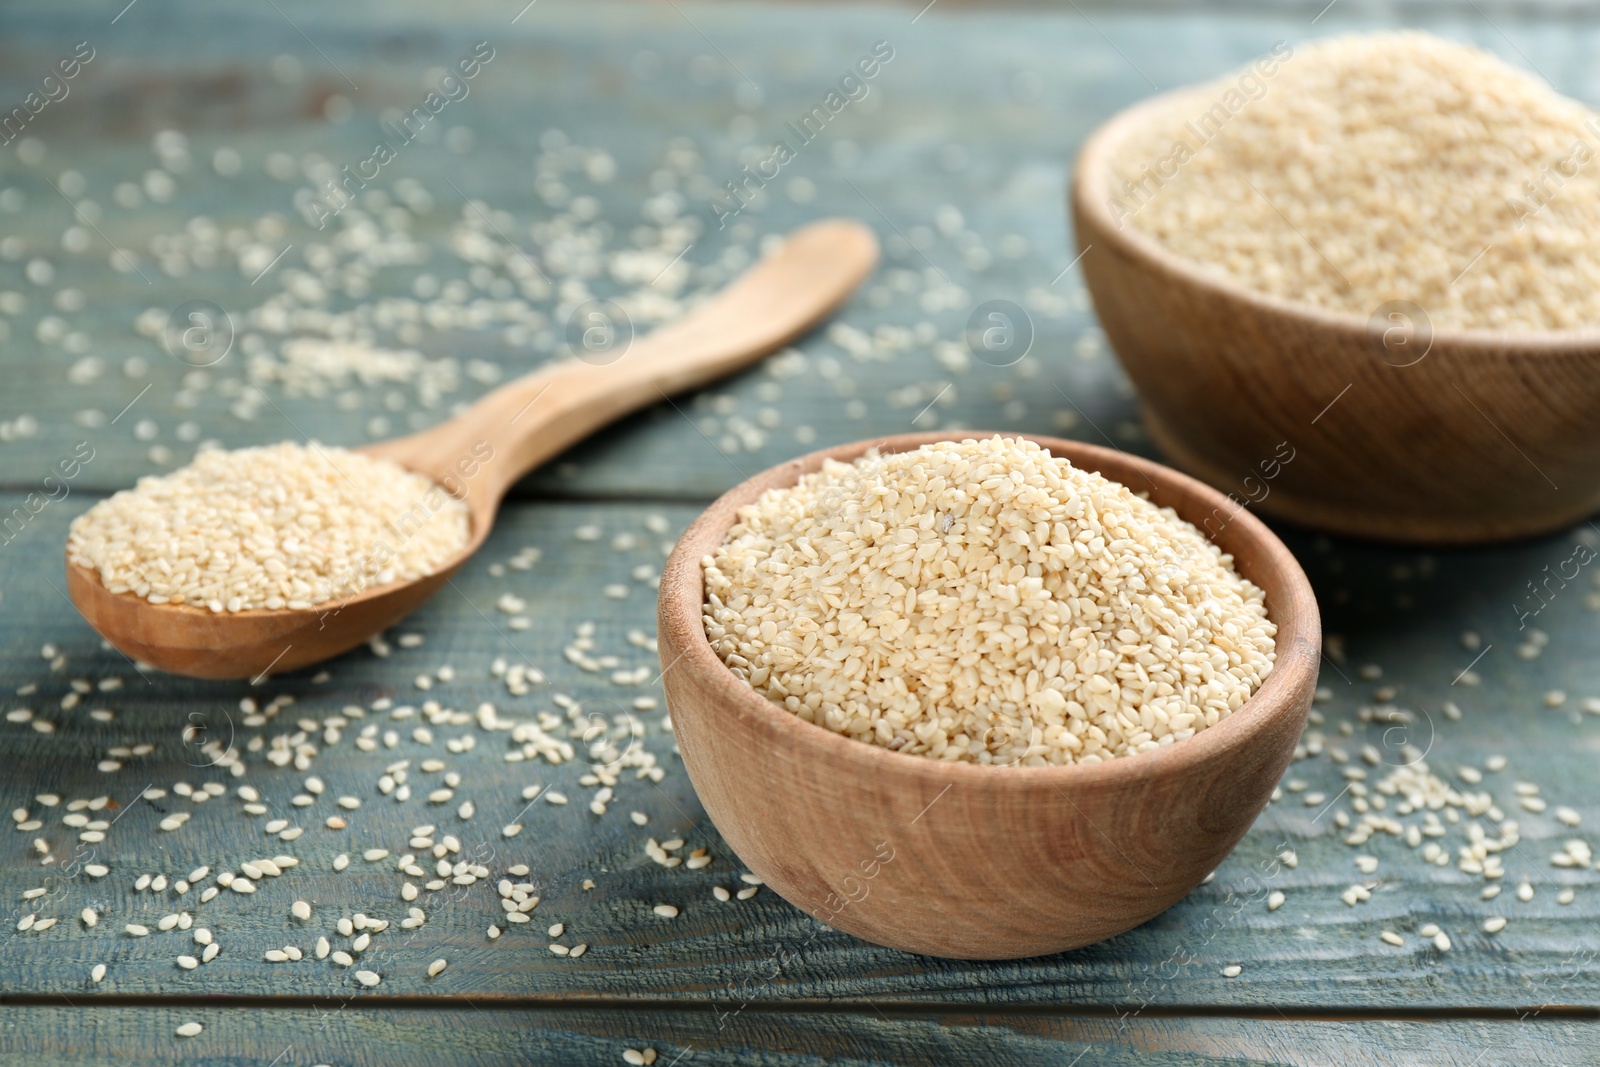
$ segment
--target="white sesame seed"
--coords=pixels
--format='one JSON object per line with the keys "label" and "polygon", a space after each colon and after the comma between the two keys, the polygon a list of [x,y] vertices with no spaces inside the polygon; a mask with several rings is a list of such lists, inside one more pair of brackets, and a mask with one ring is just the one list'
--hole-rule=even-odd
{"label": "white sesame seed", "polygon": [[378,985],[382,978],[375,972],[368,970],[360,970],[355,972],[355,977],[362,985],[370,988]]}
{"label": "white sesame seed", "polygon": [[657,904],[652,910],[656,915],[669,919],[676,918],[679,914],[678,908],[669,904]]}
{"label": "white sesame seed", "polygon": [[[335,448],[286,442],[271,447],[202,451],[190,466],[168,475],[142,479],[136,487],[99,502],[71,523],[67,553],[75,563],[96,570],[111,592],[128,592],[161,603],[223,604],[230,610],[306,607],[348,594],[353,575],[369,575],[372,566],[360,547],[378,542],[393,514],[423,508],[426,519],[402,541],[384,570],[396,579],[422,578],[466,544],[470,530],[465,503],[437,492],[431,481],[394,463]],[[194,565],[194,556],[171,555],[186,540],[212,546],[255,542],[266,536],[277,566],[262,565],[256,552],[234,555],[222,569]],[[301,508],[281,509],[267,503],[278,486],[295,500],[313,501],[326,552],[309,553],[296,550],[303,529]],[[205,500],[206,526],[191,525],[198,500]]]}
{"label": "white sesame seed", "polygon": [[176,958],[176,962],[179,967],[186,970],[192,970],[199,966],[199,960],[194,957],[186,955],[181,955]]}
{"label": "white sesame seed", "polygon": [[99,963],[92,968],[90,977],[92,982],[97,984],[101,982],[107,973],[107,966],[103,963]]}
{"label": "white sesame seed", "polygon": [[1380,938],[1386,943],[1396,947],[1404,947],[1404,937],[1393,931],[1385,930],[1380,934]]}
{"label": "white sesame seed", "polygon": [[[721,547],[704,562],[706,636],[731,669],[780,706],[854,739],[918,756],[1003,765],[1088,762],[1153,749],[1211,726],[1251,694],[1272,666],[1274,625],[1266,616],[1262,592],[1235,573],[1229,560],[1200,531],[1096,473],[1080,470],[1029,441],[993,437],[827,464],[791,488],[770,490],[742,512]],[[1129,646],[1116,635],[1149,625],[1148,613],[1187,637],[1176,645],[1137,643],[1138,671],[1172,690],[1171,698],[1126,708],[1102,695],[1124,693],[1117,669],[1085,652],[1064,688],[1037,687],[1026,715],[1073,724],[1038,742],[1020,719],[996,723],[976,710],[951,716],[949,708],[989,709],[1022,689],[1029,674],[1060,675],[1064,645],[987,644],[988,620],[1065,635],[1086,625],[1068,602],[1090,587],[1097,602],[1124,604],[1123,580],[1143,591],[1166,585],[1155,573],[1181,558],[1181,577],[1192,587],[1142,599],[1137,619],[1124,608],[1102,610],[1090,625],[1096,650]],[[841,627],[842,648],[870,663],[886,662],[900,653],[903,633],[914,626],[929,641],[926,684],[907,691],[896,670],[862,679],[798,664],[780,639],[813,596],[825,606],[825,628]],[[876,584],[860,577],[894,569],[902,549],[913,563],[908,585],[945,586],[956,573],[971,595],[949,597],[965,607],[929,617],[921,604],[879,604]],[[980,579],[984,558],[1031,551],[1049,560],[1042,575],[1028,577],[1022,605],[990,592]],[[937,509],[959,513],[952,531],[937,529],[930,514],[907,522],[885,501],[919,496],[938,497]],[[1105,529],[1103,559],[1060,548],[1055,539],[1087,523]],[[1221,653],[1211,634],[1229,643],[1228,667],[1200,681],[1182,667],[1179,656],[1208,658]],[[970,655],[983,655],[990,682],[953,665]],[[877,540],[863,531],[885,525],[903,539]],[[819,559],[804,550],[814,536],[827,549]],[[1082,514],[1077,500],[1093,497],[1099,510]],[[1116,717],[1120,711],[1141,723],[1132,728]],[[820,703],[832,709],[826,717],[808,711]]]}
{"label": "white sesame seed", "polygon": [[191,1021],[183,1024],[177,1027],[175,1032],[176,1036],[188,1038],[197,1036],[203,1032],[203,1024]]}
{"label": "white sesame seed", "polygon": [[1495,916],[1488,919],[1484,922],[1483,927],[1485,932],[1491,934],[1498,933],[1506,927],[1508,921],[1505,917]]}
{"label": "white sesame seed", "polygon": [[1223,976],[1229,978],[1237,977],[1242,971],[1242,966],[1235,964],[1223,967],[1220,973]]}

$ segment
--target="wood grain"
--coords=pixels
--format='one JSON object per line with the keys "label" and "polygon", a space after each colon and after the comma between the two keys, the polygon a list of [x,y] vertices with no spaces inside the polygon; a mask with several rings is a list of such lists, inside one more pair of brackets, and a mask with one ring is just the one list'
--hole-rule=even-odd
{"label": "wood grain", "polygon": [[[188,765],[187,726],[225,730],[242,697],[296,696],[285,716],[321,718],[384,696],[469,710],[487,700],[524,719],[558,691],[618,711],[635,695],[562,659],[579,621],[594,620],[602,648],[625,649],[628,629],[652,630],[654,599],[638,584],[620,601],[598,591],[663,558],[643,518],[659,511],[677,534],[709,501],[748,475],[818,445],[924,429],[986,426],[1079,438],[1154,457],[1132,385],[1103,345],[1070,250],[1062,190],[1079,143],[1102,120],[1157,89],[1223,75],[1272,43],[1370,26],[1377,8],[1237,4],[1162,12],[1088,7],[986,20],[878,6],[536,5],[520,19],[492,0],[359,0],[231,7],[192,0],[140,3],[109,28],[114,11],[27,0],[0,10],[0,78],[14,103],[35,87],[34,68],[88,38],[102,56],[40,120],[46,163],[4,175],[27,199],[3,225],[88,297],[69,325],[87,332],[108,370],[88,386],[69,380],[72,356],[34,335],[49,301],[21,277],[25,260],[0,262],[1,287],[25,293],[28,313],[11,321],[0,420],[34,415],[38,433],[0,444],[0,487],[28,492],[85,438],[98,450],[64,501],[50,504],[0,547],[0,709],[30,708],[59,725],[50,737],[0,718],[0,811],[29,805],[40,790],[127,801],[147,783],[235,779]],[[1133,1060],[1315,1064],[1334,1062],[1582,1062],[1589,1030],[1462,1021],[1425,1026],[1303,1020],[1304,1012],[1507,1013],[1600,1005],[1600,883],[1595,872],[1553,868],[1548,856],[1600,820],[1593,770],[1600,734],[1579,700],[1600,694],[1600,642],[1586,576],[1555,582],[1577,534],[1433,555],[1279,530],[1316,587],[1330,644],[1321,730],[1351,752],[1384,744],[1390,727],[1360,717],[1385,685],[1417,716],[1411,735],[1440,775],[1501,753],[1510,765],[1488,785],[1510,809],[1517,779],[1583,815],[1577,831],[1525,810],[1500,899],[1484,902],[1476,879],[1384,837],[1352,850],[1307,793],[1334,798],[1346,783],[1327,756],[1295,762],[1286,776],[1308,785],[1271,803],[1212,879],[1151,921],[1107,942],[1039,960],[988,962],[912,957],[824,927],[770,891],[724,906],[709,895],[743,871],[701,810],[655,712],[639,714],[668,773],[659,790],[632,781],[604,819],[584,810],[583,765],[505,764],[498,741],[458,754],[413,740],[404,721],[395,751],[326,745],[313,765],[330,790],[311,810],[291,807],[305,775],[250,757],[247,778],[276,810],[309,818],[306,837],[278,846],[229,797],[168,835],[148,801],[133,806],[96,850],[113,875],[50,881],[54,930],[17,935],[23,891],[44,883],[32,836],[71,856],[76,837],[56,820],[45,833],[0,833],[0,996],[63,994],[77,1011],[0,1007],[5,1060],[207,1059],[205,1048],[176,1048],[169,1025],[201,1009],[227,1060],[269,1064],[284,1033],[306,1035],[280,1063],[410,1062],[441,1033],[457,1061],[617,1060],[620,1046],[669,1048],[680,1024],[641,1003],[656,997],[713,1020],[749,1002],[720,1060],[1005,1061]],[[308,437],[348,446],[436,422],[489,387],[469,380],[434,407],[390,411],[385,388],[274,399],[243,421],[220,383],[243,376],[234,351],[189,408],[178,402],[186,368],[129,326],[144,309],[212,298],[242,322],[279,278],[223,268],[179,277],[107,275],[104,244],[83,255],[56,252],[73,210],[41,177],[82,172],[107,237],[135,252],[201,213],[228,230],[277,211],[296,226],[289,184],[265,174],[269,153],[360,159],[383,108],[417,106],[420,74],[489,38],[501,55],[459,111],[477,144],[467,161],[433,142],[400,161],[439,201],[415,222],[417,239],[441,248],[472,197],[527,224],[548,214],[527,176],[541,135],[553,127],[615,156],[618,178],[595,192],[606,220],[635,221],[668,137],[687,136],[715,182],[734,176],[750,146],[814,104],[861,47],[889,39],[898,56],[873,89],[877,110],[852,108],[787,172],[814,182],[816,199],[798,205],[781,189],[745,215],[759,233],[786,231],[822,213],[865,216],[885,241],[885,273],[843,312],[865,332],[927,324],[955,343],[977,302],[1001,296],[1028,308],[1034,348],[1013,366],[941,363],[929,344],[857,358],[824,334],[802,341],[803,372],[768,366],[626,420],[517,485],[485,552],[404,626],[429,642],[380,660],[360,648],[333,662],[325,684],[300,671],[259,687],[158,677],[148,687],[97,641],[63,596],[60,550],[68,518],[94,497],[189,458],[188,428],[234,446]],[[463,845],[535,869],[549,913],[593,945],[579,961],[551,957],[539,935],[482,937],[497,910],[487,897],[433,904],[424,937],[378,939],[385,990],[427,1004],[420,1012],[361,1015],[319,1047],[305,1007],[284,1017],[232,997],[347,996],[354,988],[338,968],[265,963],[261,952],[302,936],[287,914],[293,898],[313,900],[319,923],[342,912],[402,917],[393,872],[361,863],[336,874],[333,854],[404,839],[410,826],[454,818],[423,802],[383,799],[373,780],[390,759],[446,757],[480,810]],[[176,934],[120,939],[120,921],[153,921],[173,905],[132,891],[133,875],[285,851],[304,862],[247,900],[229,894],[199,909],[228,947],[199,973],[178,970]],[[1432,0],[1402,20],[1480,43],[1585,98],[1600,24],[1568,10],[1555,23]],[[154,166],[148,139],[166,127],[186,130],[195,163],[172,202],[121,214],[109,191]],[[1121,1044],[1110,1022],[1049,1044],[1046,1021],[978,1026],[979,1011],[1052,1007],[1145,1012]],[[624,1001],[592,1027],[543,1014],[508,1039],[480,1018],[497,1000]],[[544,357],[480,332],[442,331],[420,343],[428,357],[483,358],[515,377]],[[643,857],[643,840],[676,833],[717,857],[704,871],[662,869]],[[706,235],[683,258],[708,285],[727,281],[730,240],[708,217]],[[552,682],[514,700],[488,672],[496,655],[542,666]],[[511,844],[497,834],[535,780],[569,792],[573,805],[536,807]],[[692,78],[716,57],[706,38],[760,83],[765,103],[748,110],[730,68],[708,86]],[[189,999],[199,991],[227,1007],[87,1009],[99,994]],[[62,712],[69,678],[125,677],[125,690]],[[365,801],[342,836],[321,826],[332,797],[350,791]],[[493,604],[507,590],[531,598],[531,629],[512,631]],[[113,774],[94,769],[111,744],[157,746]],[[241,151],[246,169],[225,183],[205,166],[221,145]],[[925,308],[906,277],[942,286],[942,274],[963,296]],[[531,572],[489,570],[531,543],[546,553]],[[424,695],[409,680],[448,661],[459,678]],[[759,445],[732,432],[769,410],[780,419]],[[1448,929],[1456,947],[1438,954],[1415,934],[1430,920]],[[410,271],[375,275],[374,295],[405,296]],[[324,121],[322,106],[335,93],[356,107],[348,124]],[[1515,654],[1533,626],[1552,637],[1538,660]],[[1355,880],[1375,882],[1373,900],[1351,908],[1339,896]],[[94,932],[68,921],[91,902],[109,909]],[[447,282],[466,268],[438,254],[421,268]],[[314,232],[299,229],[277,271],[297,265]],[[117,423],[87,430],[74,414],[92,407],[109,419],[134,402]],[[949,235],[935,224],[942,204],[959,208],[965,228]],[[449,993],[424,973],[439,955],[451,958]],[[926,1009],[927,1025],[890,1025],[901,1004]],[[841,1005],[852,1009],[842,1033],[816,1016]],[[278,55],[299,59],[299,80],[278,80]],[[362,87],[353,93],[295,27]],[[69,656],[57,672],[38,653],[49,641]],[[655,553],[606,547],[626,531]],[[1370,879],[1352,864],[1362,850],[1382,861]],[[85,717],[102,702],[120,714],[110,726]],[[649,913],[656,901],[683,908],[671,923]],[[112,966],[100,988],[85,981],[96,961]],[[1538,893],[1524,904],[1509,891],[1525,877]],[[600,543],[571,536],[587,523],[605,528]],[[1480,933],[1491,914],[1512,920],[1497,936]],[[123,374],[129,356],[149,361],[145,378]],[[1463,629],[1481,633],[1487,651],[1460,646]],[[1284,845],[1298,851],[1297,867],[1272,864]],[[1384,928],[1406,936],[1399,950],[1377,940]],[[1269,913],[1261,895],[1273,888],[1288,900]]]}
{"label": "wood grain", "polygon": [[[775,1067],[830,1062],[857,1064],[980,1063],[1004,1067],[1083,1063],[1119,1066],[1154,1063],[1189,1067],[1298,1066],[1371,1062],[1377,1049],[1388,1064],[1435,1064],[1446,1047],[1485,1067],[1583,1062],[1592,1048],[1597,1023],[1575,1020],[1336,1021],[1277,1018],[1088,1018],[977,1012],[881,1015],[870,1011],[816,1013],[748,1011],[729,1018],[707,1010],[609,1009],[590,1007],[501,1008],[492,1005],[427,1008],[370,1007],[358,1000],[310,1008],[193,1006],[175,1007],[7,1007],[0,1028],[0,1059],[48,1067],[94,1061],[133,1067],[192,1060],[264,1067],[284,1063],[379,1067],[402,1063],[546,1064],[621,1063],[624,1050],[656,1050],[656,1067],[711,1063],[758,1063]],[[191,1040],[174,1037],[175,1028],[188,1020],[202,1023],[204,1032]]]}
{"label": "wood grain", "polygon": [[[444,750],[445,729],[428,745],[410,736],[416,720],[367,719],[398,731],[397,748],[360,753],[349,730],[312,762],[328,792],[309,810],[290,805],[306,775],[247,753],[247,775],[272,812],[249,818],[233,796],[212,802],[174,834],[156,826],[178,801],[133,804],[92,852],[114,872],[104,880],[54,875],[31,852],[31,839],[45,836],[62,863],[81,847],[56,814],[43,831],[0,836],[0,926],[8,954],[0,994],[59,992],[78,998],[96,961],[113,967],[100,992],[147,995],[278,995],[286,989],[331,996],[353,988],[348,973],[328,965],[265,963],[265,949],[309,942],[354,910],[397,921],[406,915],[393,867],[359,860],[366,847],[404,848],[410,826],[437,821],[495,869],[525,861],[545,892],[537,914],[592,946],[580,961],[550,956],[539,925],[484,938],[498,912],[489,890],[423,903],[434,918],[415,937],[379,936],[377,960],[389,992],[441,996],[424,971],[438,955],[457,961],[465,996],[663,997],[730,1010],[747,1000],[1104,1005],[1448,1008],[1600,1004],[1600,977],[1583,962],[1600,952],[1600,885],[1594,872],[1554,869],[1547,859],[1573,833],[1552,815],[1518,811],[1523,843],[1507,857],[1506,894],[1481,901],[1482,879],[1421,862],[1416,851],[1387,838],[1353,850],[1332,824],[1343,777],[1327,756],[1294,763],[1287,775],[1329,798],[1320,808],[1289,792],[1268,807],[1213,879],[1149,922],[1105,943],[1033,961],[945,961],[877,947],[826,927],[765,888],[749,902],[717,903],[712,887],[738,888],[743,867],[700,808],[656,712],[635,712],[668,773],[659,788],[625,777],[606,818],[586,811],[584,746],[573,764],[504,763],[505,743],[487,736],[466,754]],[[34,530],[0,550],[0,708],[28,707],[57,726],[50,736],[0,719],[0,811],[37,806],[37,792],[129,802],[147,783],[239,782],[198,760],[184,730],[270,739],[289,727],[244,728],[237,701],[294,695],[288,717],[319,720],[384,697],[414,705],[429,697],[468,712],[485,700],[523,720],[561,691],[608,715],[621,714],[638,691],[566,663],[561,653],[581,621],[595,621],[600,648],[625,651],[625,666],[653,666],[655,654],[626,644],[629,629],[652,630],[654,595],[629,577],[700,510],[683,506],[546,504],[508,507],[484,552],[402,629],[428,638],[383,660],[361,650],[335,661],[324,684],[299,671],[258,687],[154,675],[146,686],[119,654],[103,650],[60,591],[58,546],[79,499],[43,511]],[[1577,701],[1600,692],[1600,634],[1577,586],[1529,621],[1552,636],[1540,660],[1519,660],[1513,603],[1529,577],[1571,555],[1571,540],[1430,556],[1325,542],[1287,531],[1344,654],[1323,667],[1325,734],[1349,722],[1348,752],[1369,744],[1393,754],[1391,726],[1358,717],[1385,685],[1417,716],[1408,734],[1440,774],[1503,753],[1511,763],[1488,786],[1510,810],[1513,781],[1538,780],[1551,806],[1570,805],[1589,823],[1600,818],[1591,770],[1600,735]],[[181,936],[119,937],[122,922],[155,923],[179,898],[132,890],[139,872],[175,874],[286,851],[304,862],[248,899],[230,894],[190,909],[219,934],[225,951],[198,973],[178,970]],[[459,797],[445,806],[382,797],[375,780],[390,761],[434,757],[465,776]],[[676,834],[715,857],[705,870],[663,869],[644,857],[645,840]],[[488,671],[497,656],[543,668],[550,683],[514,700]],[[1352,909],[1340,900],[1363,850],[1381,859],[1373,900]],[[500,837],[535,782],[571,795],[568,806],[535,805],[520,837]],[[62,712],[57,706],[72,679],[124,678],[125,688]],[[154,751],[110,774],[94,769],[111,744],[154,744]],[[506,591],[529,599],[532,628],[512,631],[494,603]],[[345,832],[322,827],[335,796],[362,798]],[[529,572],[488,570],[531,544],[546,554]],[[61,917],[55,929],[25,937],[11,929],[29,911]],[[1432,920],[1451,932],[1455,950],[1437,954],[1415,931]],[[308,827],[299,842],[280,843],[261,829],[274,816]],[[421,692],[410,679],[449,663],[458,680]],[[302,897],[316,906],[315,933],[290,920],[288,904]],[[70,921],[90,903],[106,909],[99,927],[85,932]],[[57,672],[38,653],[48,641],[69,657]],[[1538,890],[1533,902],[1514,901],[1510,889],[1526,877]],[[1481,632],[1488,652],[1462,650],[1459,632]],[[1555,688],[1571,694],[1567,707],[1546,709],[1542,696]],[[1475,658],[1481,686],[1451,685]],[[1478,930],[1495,913],[1512,923],[1492,938]],[[631,586],[623,601],[598,596],[601,583]],[[658,539],[643,522],[659,511],[671,532]],[[479,808],[471,824],[454,819],[462,798]],[[118,712],[111,725],[87,718],[97,704]],[[1399,950],[1377,940],[1385,928],[1406,936]],[[575,529],[600,525],[601,541],[577,541]],[[656,902],[680,907],[676,921],[652,915]],[[633,533],[635,549],[613,552],[611,538]],[[1265,893],[1285,891],[1284,907],[1268,912]],[[1274,859],[1287,846],[1299,854],[1294,869]],[[1459,723],[1441,713],[1445,699],[1464,709]],[[331,869],[339,851],[355,858],[349,871]],[[1385,670],[1376,682],[1356,672],[1374,662]],[[23,891],[46,885],[44,901],[24,901]],[[1229,962],[1246,966],[1235,980],[1219,975]],[[1555,902],[1562,887],[1576,889],[1574,904]],[[644,828],[626,820],[633,809],[650,817]]]}

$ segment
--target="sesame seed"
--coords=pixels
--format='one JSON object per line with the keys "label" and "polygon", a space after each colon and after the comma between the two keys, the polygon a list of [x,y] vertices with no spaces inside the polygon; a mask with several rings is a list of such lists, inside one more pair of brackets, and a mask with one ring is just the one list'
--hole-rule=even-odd
{"label": "sesame seed", "polygon": [[[392,463],[341,449],[287,442],[269,447],[202,451],[189,466],[168,475],[143,478],[136,487],[103,500],[72,521],[67,552],[75,564],[95,570],[111,593],[130,593],[153,602],[204,605],[215,611],[303,608],[353,594],[368,584],[421,578],[458,552],[469,538],[466,504],[438,491],[429,479]],[[398,546],[379,573],[360,548],[380,540],[392,515],[421,510],[425,519]],[[227,552],[227,545],[260,542],[272,553],[267,565],[258,551],[224,556],[226,567],[200,566],[195,553]],[[323,550],[313,554],[298,550],[307,508],[318,522]],[[301,504],[296,508],[279,508],[274,494],[284,492]]]}
{"label": "sesame seed", "polygon": [[96,965],[92,968],[90,977],[92,982],[97,984],[101,982],[107,973],[107,968],[104,962]]}
{"label": "sesame seed", "polygon": [[191,1021],[180,1025],[175,1029],[176,1036],[188,1038],[197,1036],[203,1032],[203,1024]]}
{"label": "sesame seed", "polygon": [[444,971],[447,966],[447,960],[440,958],[433,961],[428,967],[427,972],[430,977],[436,976]]}
{"label": "sesame seed", "polygon": [[291,907],[291,911],[294,917],[302,921],[311,919],[312,911],[310,904],[303,900],[296,900]]}
{"label": "sesame seed", "polygon": [[1505,917],[1495,916],[1488,919],[1483,923],[1483,928],[1486,933],[1492,934],[1497,933],[1504,929],[1508,921]]}
{"label": "sesame seed", "polygon": [[652,909],[655,914],[661,917],[670,919],[675,918],[679,915],[679,909],[673,905],[667,904],[658,904]]}
{"label": "sesame seed", "polygon": [[1220,973],[1223,976],[1229,978],[1236,977],[1242,973],[1242,966],[1235,964],[1223,967]]}
{"label": "sesame seed", "polygon": [[[773,488],[744,510],[718,550],[704,561],[706,634],[730,670],[782,708],[850,738],[922,757],[1007,766],[1096,762],[1177,742],[1217,722],[1248,698],[1271,668],[1276,627],[1267,617],[1262,595],[1199,530],[1095,472],[1081,470],[1030,441],[995,436],[825,464],[790,488]],[[859,679],[795,657],[785,638],[813,600],[824,607],[814,623],[837,635],[851,662],[887,663],[902,655],[907,633],[918,633],[918,685],[908,690],[897,667]],[[905,566],[913,567],[905,585],[954,589],[946,602],[908,596],[887,604],[872,576]],[[991,591],[985,559],[1026,560],[1043,572]],[[1129,705],[1120,672],[1132,669],[1172,695]],[[1200,679],[1182,664],[1221,655],[1229,665]],[[929,498],[928,511],[907,516],[885,501]],[[1152,627],[1187,635],[1180,642],[1134,640]],[[1042,646],[1021,641],[1007,628],[1061,635]],[[1084,595],[1103,605],[1090,623],[1072,606]],[[1010,695],[1031,685],[1027,706],[1016,712]],[[950,532],[937,528],[934,513],[958,516]],[[958,665],[974,655],[987,664],[982,675]],[[1028,725],[1036,718],[1065,724],[1049,731]],[[1092,541],[1101,555],[1077,550]],[[1168,589],[1175,573],[1186,585]]]}
{"label": "sesame seed", "polygon": [[[1367,315],[1399,291],[1427,310],[1434,328],[1562,329],[1597,321],[1595,261],[1537,239],[1502,252],[1505,199],[1496,175],[1504,170],[1537,175],[1565,166],[1589,113],[1580,103],[1558,95],[1542,81],[1485,51],[1415,31],[1346,36],[1305,46],[1270,80],[1270,91],[1233,114],[1216,134],[1190,134],[1191,109],[1233,88],[1232,79],[1178,95],[1120,145],[1111,169],[1113,185],[1154,181],[1161,189],[1130,212],[1131,221],[1168,248],[1261,292],[1318,307]],[[1564,201],[1552,210],[1541,192],[1518,225],[1571,227],[1579,242],[1593,234],[1593,216],[1569,206],[1593,197],[1596,178],[1578,167],[1558,180]],[[1449,131],[1439,125],[1437,109],[1411,92],[1416,78],[1427,78],[1432,95],[1462,100]],[[1179,147],[1186,149],[1182,181],[1162,183],[1150,170],[1169,165]],[[1418,145],[1420,156],[1399,158],[1389,150],[1394,142]],[[1360,239],[1350,233],[1353,220],[1363,233],[1398,235],[1395,240]],[[1306,250],[1336,248],[1337,268]],[[1414,195],[1398,200],[1386,192],[1403,185]],[[1468,273],[1459,267],[1481,255],[1484,260]],[[1560,218],[1537,216],[1539,210],[1559,212]],[[1469,649],[1482,639],[1462,637]]]}
{"label": "sesame seed", "polygon": [[375,987],[380,983],[381,977],[375,972],[368,970],[360,970],[355,972],[355,978],[364,986],[369,987]]}
{"label": "sesame seed", "polygon": [[140,924],[134,924],[130,923],[125,925],[124,930],[128,935],[136,937],[142,937],[147,936],[150,932],[148,928]]}

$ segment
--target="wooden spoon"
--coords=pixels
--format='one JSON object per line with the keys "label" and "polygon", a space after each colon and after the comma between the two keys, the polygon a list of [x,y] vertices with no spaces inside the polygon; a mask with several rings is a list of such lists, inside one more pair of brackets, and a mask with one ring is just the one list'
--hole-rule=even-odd
{"label": "wooden spoon", "polygon": [[806,226],[722,291],[673,322],[589,363],[576,359],[545,368],[491,392],[461,414],[430,429],[363,449],[369,455],[389,459],[466,495],[472,530],[466,547],[432,574],[414,581],[392,583],[302,610],[250,610],[220,614],[192,605],[155,604],[131,594],[109,593],[95,570],[67,562],[67,591],[88,622],[120,651],[163,670],[201,678],[259,678],[321,661],[358,645],[396,623],[440,588],[487,539],[505,491],[535,466],[621,416],[741,369],[807,332],[841,305],[876,264],[878,248],[873,232],[855,221],[835,219]]}

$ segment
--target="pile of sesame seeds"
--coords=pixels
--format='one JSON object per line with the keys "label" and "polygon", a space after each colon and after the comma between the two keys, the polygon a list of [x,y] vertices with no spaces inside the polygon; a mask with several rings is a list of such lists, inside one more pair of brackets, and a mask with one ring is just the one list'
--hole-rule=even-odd
{"label": "pile of sesame seeds", "polygon": [[1250,71],[1247,98],[1238,75],[1182,92],[1116,150],[1110,192],[1113,212],[1181,256],[1253,290],[1366,318],[1387,301],[1406,300],[1420,306],[1434,326],[1514,330],[1568,329],[1600,322],[1600,174],[1591,161],[1600,147],[1600,121],[1588,108],[1555,92],[1539,77],[1478,49],[1416,31],[1347,36],[1296,48],[1265,79]]}
{"label": "pile of sesame seeds", "polygon": [[305,609],[393,582],[413,580],[430,574],[466,546],[471,527],[466,506],[425,477],[387,461],[340,449],[286,442],[272,447],[202,451],[191,465],[166,476],[151,476],[97,504],[72,522],[67,549],[72,562],[95,570],[110,593],[130,593],[156,604],[192,604],[217,613],[256,609]]}
{"label": "pile of sesame seeds", "polygon": [[928,758],[1002,765],[1037,765],[1100,761],[1184,740],[1238,709],[1272,670],[1276,626],[1267,618],[1262,592],[1235,572],[1230,559],[1191,525],[1101,475],[1078,468],[1029,441],[998,437],[933,444],[899,454],[868,454],[850,464],[831,461],[792,488],[773,489],[744,509],[716,552],[705,559],[705,630],[718,655],[759,693],[802,718],[857,740]]}

